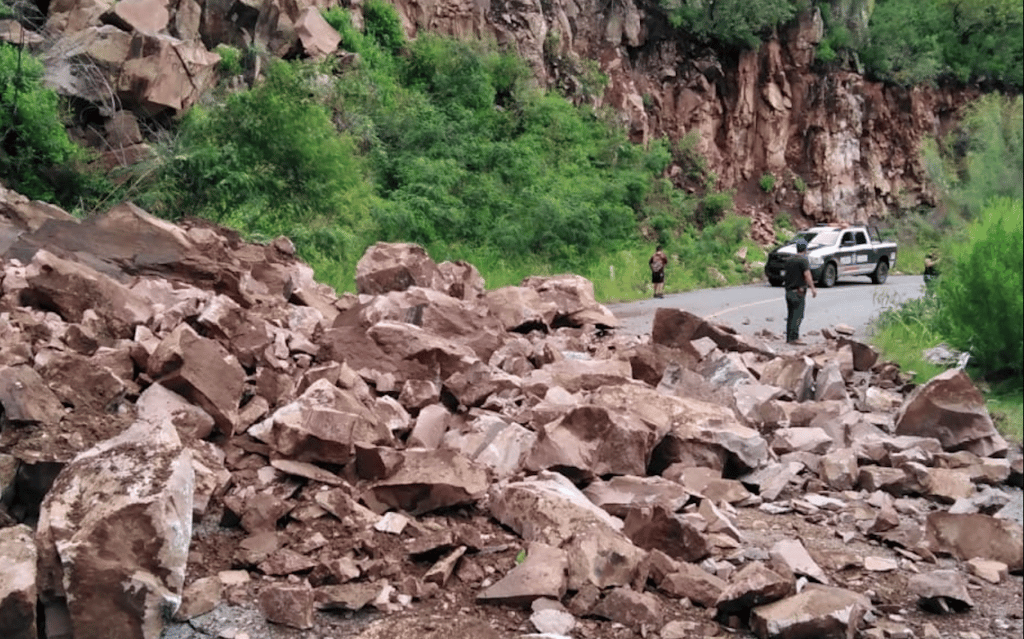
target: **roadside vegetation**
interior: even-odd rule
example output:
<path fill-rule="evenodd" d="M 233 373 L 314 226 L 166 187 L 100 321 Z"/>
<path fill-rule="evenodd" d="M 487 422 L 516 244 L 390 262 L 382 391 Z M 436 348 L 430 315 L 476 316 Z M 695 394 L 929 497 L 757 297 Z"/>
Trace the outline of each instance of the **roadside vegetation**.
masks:
<path fill-rule="evenodd" d="M 973 104 L 960 127 L 939 143 L 925 147 L 924 154 L 933 181 L 942 196 L 942 205 L 926 217 L 912 218 L 902 226 L 917 233 L 918 245 L 939 252 L 939 277 L 929 284 L 925 296 L 912 301 L 880 300 L 884 308 L 877 322 L 875 341 L 890 359 L 917 373 L 916 381 L 925 382 L 944 368 L 924 362 L 922 352 L 941 343 L 971 355 L 967 371 L 986 389 L 992 412 L 1006 433 L 1021 442 L 1024 425 L 1024 203 L 1024 107 L 1021 99 L 990 95 Z"/>

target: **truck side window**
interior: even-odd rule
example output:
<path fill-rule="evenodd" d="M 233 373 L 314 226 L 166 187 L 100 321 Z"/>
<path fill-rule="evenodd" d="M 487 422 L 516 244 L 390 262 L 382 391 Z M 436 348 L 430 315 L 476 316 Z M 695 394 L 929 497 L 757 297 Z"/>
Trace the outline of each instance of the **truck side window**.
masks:
<path fill-rule="evenodd" d="M 857 232 L 856 236 L 857 240 L 857 244 L 868 244 L 867 239 L 864 233 L 865 232 Z"/>
<path fill-rule="evenodd" d="M 852 246 L 854 243 L 854 238 L 852 232 L 847 232 L 843 234 L 841 242 L 841 246 Z"/>

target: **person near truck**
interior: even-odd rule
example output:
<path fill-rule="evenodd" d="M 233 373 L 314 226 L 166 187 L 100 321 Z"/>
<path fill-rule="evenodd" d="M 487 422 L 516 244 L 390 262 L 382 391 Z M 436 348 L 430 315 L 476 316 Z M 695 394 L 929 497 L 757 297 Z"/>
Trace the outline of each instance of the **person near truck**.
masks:
<path fill-rule="evenodd" d="M 657 245 L 655 253 L 649 258 L 649 265 L 651 272 L 652 281 L 654 294 L 654 298 L 662 298 L 665 278 L 665 266 L 667 265 L 668 259 L 661 245 Z"/>
<path fill-rule="evenodd" d="M 785 296 L 787 308 L 786 337 L 787 343 L 798 345 L 804 344 L 799 340 L 799 330 L 804 314 L 806 293 L 808 288 L 816 298 L 816 291 L 810 269 L 807 253 L 807 242 L 803 238 L 796 241 L 797 255 L 786 262 L 785 273 Z"/>

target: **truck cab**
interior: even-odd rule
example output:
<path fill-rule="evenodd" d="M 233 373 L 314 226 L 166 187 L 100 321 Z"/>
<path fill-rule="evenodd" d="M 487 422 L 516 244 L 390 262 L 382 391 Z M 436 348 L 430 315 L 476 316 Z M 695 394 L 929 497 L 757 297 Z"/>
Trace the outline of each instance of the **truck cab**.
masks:
<path fill-rule="evenodd" d="M 784 283 L 785 263 L 796 255 L 795 242 L 802 238 L 808 243 L 808 258 L 813 278 L 824 288 L 831 287 L 841 278 L 852 276 L 870 276 L 875 284 L 885 283 L 890 268 L 895 266 L 898 250 L 895 242 L 883 242 L 875 226 L 818 226 L 799 232 L 789 241 L 770 252 L 765 267 L 765 274 L 771 286 L 780 286 Z"/>

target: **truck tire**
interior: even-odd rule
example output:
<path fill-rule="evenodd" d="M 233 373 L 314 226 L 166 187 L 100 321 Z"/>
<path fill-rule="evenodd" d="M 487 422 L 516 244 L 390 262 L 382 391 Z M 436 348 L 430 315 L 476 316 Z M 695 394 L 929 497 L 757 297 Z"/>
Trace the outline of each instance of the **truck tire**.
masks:
<path fill-rule="evenodd" d="M 835 263 L 830 262 L 825 265 L 820 281 L 820 286 L 823 288 L 828 288 L 834 286 L 837 280 L 837 269 Z"/>
<path fill-rule="evenodd" d="M 887 260 L 880 260 L 877 265 L 876 268 L 871 277 L 874 284 L 883 284 L 887 279 L 889 268 Z"/>

